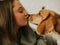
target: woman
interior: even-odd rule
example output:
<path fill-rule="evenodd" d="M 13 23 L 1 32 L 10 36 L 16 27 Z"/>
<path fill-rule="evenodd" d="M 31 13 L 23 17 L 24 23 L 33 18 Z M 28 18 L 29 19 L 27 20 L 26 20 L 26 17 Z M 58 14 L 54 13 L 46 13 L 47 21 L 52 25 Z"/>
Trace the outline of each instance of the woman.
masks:
<path fill-rule="evenodd" d="M 1 41 L 0 42 L 1 42 L 0 45 L 12 45 L 12 43 L 15 43 L 13 45 L 16 45 L 18 43 L 18 39 L 19 39 L 21 34 L 18 35 L 19 31 L 18 33 L 19 29 L 19 28 L 24 28 L 24 30 L 27 24 L 27 13 L 23 6 L 20 4 L 19 0 L 0 0 L 0 34 L 1 38 L 0 36 Z M 23 27 L 23 26 L 24 26 L 25 27 Z"/>

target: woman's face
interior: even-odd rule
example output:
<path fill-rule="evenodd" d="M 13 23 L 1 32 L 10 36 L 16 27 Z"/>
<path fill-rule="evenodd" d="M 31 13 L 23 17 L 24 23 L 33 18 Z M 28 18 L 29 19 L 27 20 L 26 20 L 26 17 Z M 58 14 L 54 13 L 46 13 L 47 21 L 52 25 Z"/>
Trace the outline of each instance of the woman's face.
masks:
<path fill-rule="evenodd" d="M 18 0 L 17 0 L 13 2 L 13 12 L 16 24 L 19 26 L 23 26 L 27 25 L 27 13 L 23 6 L 22 6 Z"/>

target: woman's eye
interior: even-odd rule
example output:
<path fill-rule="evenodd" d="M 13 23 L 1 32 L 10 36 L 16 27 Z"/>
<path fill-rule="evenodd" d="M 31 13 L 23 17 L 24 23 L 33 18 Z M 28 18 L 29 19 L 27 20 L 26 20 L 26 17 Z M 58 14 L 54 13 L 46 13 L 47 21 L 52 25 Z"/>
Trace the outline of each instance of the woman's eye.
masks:
<path fill-rule="evenodd" d="M 19 10 L 19 13 L 23 13 L 23 10 Z"/>
<path fill-rule="evenodd" d="M 25 9 L 23 7 L 19 7 L 18 10 L 19 13 L 23 13 Z"/>
<path fill-rule="evenodd" d="M 24 10 L 21 6 L 18 10 L 19 13 L 23 13 L 23 9 Z"/>

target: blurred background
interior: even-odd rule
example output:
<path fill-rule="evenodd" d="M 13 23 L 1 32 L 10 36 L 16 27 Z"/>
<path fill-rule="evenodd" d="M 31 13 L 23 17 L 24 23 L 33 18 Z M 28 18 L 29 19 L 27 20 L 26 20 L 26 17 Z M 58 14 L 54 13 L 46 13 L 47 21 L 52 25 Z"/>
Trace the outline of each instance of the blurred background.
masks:
<path fill-rule="evenodd" d="M 28 13 L 32 14 L 33 13 L 38 13 L 39 11 L 40 10 L 41 10 L 44 5 L 46 9 L 48 9 L 53 10 L 59 14 L 60 14 L 60 0 L 20 0 L 20 1 L 25 8 L 28 12 Z"/>

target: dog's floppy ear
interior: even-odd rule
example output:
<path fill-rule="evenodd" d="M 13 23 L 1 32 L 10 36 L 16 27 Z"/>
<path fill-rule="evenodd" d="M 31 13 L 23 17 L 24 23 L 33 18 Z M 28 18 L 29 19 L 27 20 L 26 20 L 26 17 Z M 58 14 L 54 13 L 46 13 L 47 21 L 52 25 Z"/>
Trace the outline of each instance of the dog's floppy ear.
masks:
<path fill-rule="evenodd" d="M 57 34 L 60 34 L 60 15 L 58 14 L 56 14 L 55 18 L 57 22 L 55 27 L 55 31 L 59 33 Z"/>

